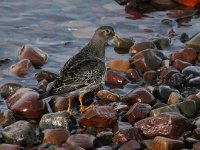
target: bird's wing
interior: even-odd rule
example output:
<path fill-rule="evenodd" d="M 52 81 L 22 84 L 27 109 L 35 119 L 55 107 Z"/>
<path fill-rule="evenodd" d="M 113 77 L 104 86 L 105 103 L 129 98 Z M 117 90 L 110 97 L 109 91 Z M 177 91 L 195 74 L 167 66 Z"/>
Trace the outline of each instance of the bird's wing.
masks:
<path fill-rule="evenodd" d="M 51 89 L 49 93 L 50 95 L 66 93 L 80 88 L 94 82 L 99 82 L 104 74 L 106 69 L 104 61 L 98 58 L 92 58 L 90 59 L 86 59 L 71 66 L 62 71 L 62 75 L 59 75 L 56 80 L 55 80 Z"/>

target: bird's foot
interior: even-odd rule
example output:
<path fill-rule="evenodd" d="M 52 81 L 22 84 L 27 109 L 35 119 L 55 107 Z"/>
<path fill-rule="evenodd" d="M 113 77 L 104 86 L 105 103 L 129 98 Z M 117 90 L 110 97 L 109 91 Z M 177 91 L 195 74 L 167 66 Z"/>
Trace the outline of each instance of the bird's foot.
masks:
<path fill-rule="evenodd" d="M 71 113 L 72 105 L 72 97 L 69 97 L 69 101 L 68 105 L 67 112 L 71 114 L 72 112 Z"/>
<path fill-rule="evenodd" d="M 79 110 L 82 114 L 83 113 L 87 110 L 93 107 L 94 107 L 94 103 L 90 104 L 90 105 L 86 107 L 82 105 L 81 105 Z"/>

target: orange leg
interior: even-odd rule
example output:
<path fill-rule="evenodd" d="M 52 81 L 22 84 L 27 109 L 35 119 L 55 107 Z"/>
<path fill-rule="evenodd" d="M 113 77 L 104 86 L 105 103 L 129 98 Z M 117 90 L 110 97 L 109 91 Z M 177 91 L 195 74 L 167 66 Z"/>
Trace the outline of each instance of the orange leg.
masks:
<path fill-rule="evenodd" d="M 82 113 L 86 111 L 86 109 L 83 104 L 83 101 L 82 96 L 79 96 L 80 108 L 80 112 Z"/>
<path fill-rule="evenodd" d="M 68 99 L 69 100 L 67 112 L 71 113 L 72 105 L 72 97 L 70 95 Z"/>

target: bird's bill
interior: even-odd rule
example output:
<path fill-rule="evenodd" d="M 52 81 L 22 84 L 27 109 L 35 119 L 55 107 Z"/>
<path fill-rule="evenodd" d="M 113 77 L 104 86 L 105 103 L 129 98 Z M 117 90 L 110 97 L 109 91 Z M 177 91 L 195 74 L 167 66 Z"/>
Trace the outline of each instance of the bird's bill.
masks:
<path fill-rule="evenodd" d="M 119 46 L 122 41 L 124 41 L 124 39 L 119 36 L 120 35 L 114 34 L 113 38 L 114 40 L 117 44 Z"/>

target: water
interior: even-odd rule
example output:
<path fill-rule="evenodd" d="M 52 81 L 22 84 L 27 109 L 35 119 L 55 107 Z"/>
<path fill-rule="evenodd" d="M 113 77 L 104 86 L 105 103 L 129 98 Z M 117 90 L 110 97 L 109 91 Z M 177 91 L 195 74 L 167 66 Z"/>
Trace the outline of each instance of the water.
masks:
<path fill-rule="evenodd" d="M 41 68 L 44 70 L 53 70 L 58 71 L 63 66 L 64 62 L 80 50 L 89 40 L 96 28 L 102 25 L 110 25 L 114 27 L 116 32 L 123 37 L 133 38 L 137 41 L 147 41 L 152 38 L 161 37 L 166 37 L 169 30 L 173 29 L 177 34 L 174 40 L 174 43 L 167 51 L 175 50 L 185 46 L 179 42 L 178 37 L 181 33 L 185 32 L 191 35 L 195 34 L 198 30 L 200 25 L 198 21 L 200 19 L 193 19 L 187 24 L 192 25 L 192 28 L 187 26 L 179 27 L 175 21 L 176 17 L 173 16 L 173 11 L 163 12 L 156 12 L 143 15 L 130 11 L 125 12 L 123 6 L 119 6 L 114 0 L 101 0 L 97 1 L 91 0 L 42 0 L 25 0 L 0 0 L 0 59 L 8 58 L 12 60 L 9 64 L 1 66 L 0 80 L 18 80 L 26 85 L 33 85 L 37 83 L 33 79 L 34 73 L 41 71 L 38 69 L 32 69 L 26 77 L 20 78 L 8 72 L 8 67 L 18 61 L 17 53 L 20 47 L 24 44 L 32 44 L 41 48 L 49 55 L 49 61 Z M 129 59 L 129 54 L 120 55 L 116 53 L 110 45 L 106 51 L 106 59 Z M 174 21 L 172 25 L 165 25 L 160 23 L 161 20 L 166 18 Z M 144 29 L 149 29 L 153 32 L 145 32 Z M 186 13 L 187 15 L 191 13 Z"/>

